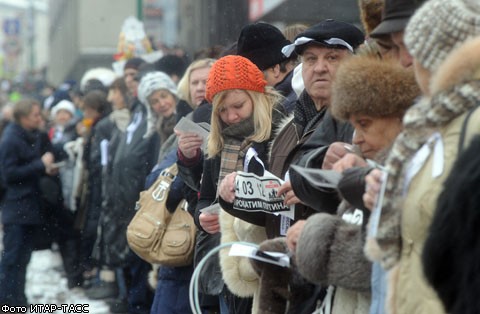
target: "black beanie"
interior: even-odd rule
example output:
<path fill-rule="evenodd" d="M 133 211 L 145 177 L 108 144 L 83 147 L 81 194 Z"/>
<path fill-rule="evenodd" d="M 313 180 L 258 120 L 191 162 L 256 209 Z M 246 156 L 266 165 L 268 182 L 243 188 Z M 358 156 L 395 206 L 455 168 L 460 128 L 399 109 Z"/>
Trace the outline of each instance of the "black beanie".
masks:
<path fill-rule="evenodd" d="M 237 51 L 238 55 L 245 57 L 251 61 L 262 71 L 263 71 L 287 59 L 287 57 L 281 51 L 283 47 L 291 43 L 284 36 L 279 29 L 272 25 L 265 23 L 254 23 L 244 27 L 241 32 L 238 40 Z"/>
<path fill-rule="evenodd" d="M 130 59 L 129 59 L 128 59 L 124 66 L 124 71 L 127 69 L 133 69 L 138 70 L 139 66 L 146 62 L 144 59 L 136 57 Z"/>

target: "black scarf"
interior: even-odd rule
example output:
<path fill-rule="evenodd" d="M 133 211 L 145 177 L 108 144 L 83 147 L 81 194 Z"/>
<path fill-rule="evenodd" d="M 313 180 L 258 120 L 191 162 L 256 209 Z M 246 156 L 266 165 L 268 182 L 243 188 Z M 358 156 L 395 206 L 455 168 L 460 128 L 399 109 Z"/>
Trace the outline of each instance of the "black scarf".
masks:
<path fill-rule="evenodd" d="M 294 110 L 294 122 L 303 127 L 303 134 L 304 134 L 315 128 L 318 122 L 324 115 L 326 111 L 326 107 L 324 107 L 319 111 L 317 111 L 315 104 L 312 99 L 304 89 L 296 103 Z"/>

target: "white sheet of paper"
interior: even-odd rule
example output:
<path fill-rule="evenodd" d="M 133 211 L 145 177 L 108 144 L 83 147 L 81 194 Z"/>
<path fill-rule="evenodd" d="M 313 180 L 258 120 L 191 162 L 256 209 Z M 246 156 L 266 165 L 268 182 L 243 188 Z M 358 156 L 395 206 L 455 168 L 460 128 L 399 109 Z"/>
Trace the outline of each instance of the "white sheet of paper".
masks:
<path fill-rule="evenodd" d="M 106 166 L 108 163 L 108 149 L 109 141 L 105 139 L 103 139 L 100 143 L 101 160 L 101 164 L 102 166 Z"/>
<path fill-rule="evenodd" d="M 179 122 L 175 125 L 174 130 L 182 132 L 189 132 L 194 133 L 202 137 L 203 139 L 202 150 L 205 151 L 206 149 L 207 142 L 209 133 L 205 128 L 198 124 L 184 117 L 182 117 Z"/>
<path fill-rule="evenodd" d="M 254 247 L 241 244 L 233 244 L 229 252 L 229 256 L 241 256 L 255 259 L 264 262 L 276 265 L 283 267 L 290 267 L 290 257 L 284 253 L 267 251 L 263 253 L 279 259 L 277 261 L 256 255 L 258 250 Z"/>
<path fill-rule="evenodd" d="M 219 206 L 218 202 L 207 207 L 200 209 L 200 212 L 209 214 L 214 215 L 219 215 L 220 213 L 220 204 Z"/>
<path fill-rule="evenodd" d="M 388 174 L 385 170 L 382 174 L 382 184 L 373 210 L 370 217 L 369 222 L 368 237 L 374 238 L 377 234 L 383 205 L 383 201 L 387 183 Z"/>

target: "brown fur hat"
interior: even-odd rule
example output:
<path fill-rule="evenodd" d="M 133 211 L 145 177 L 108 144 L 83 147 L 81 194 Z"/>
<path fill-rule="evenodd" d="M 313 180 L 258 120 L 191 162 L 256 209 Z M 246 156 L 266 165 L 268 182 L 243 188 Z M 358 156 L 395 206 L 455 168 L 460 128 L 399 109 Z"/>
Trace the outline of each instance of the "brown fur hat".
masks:
<path fill-rule="evenodd" d="M 384 0 L 358 0 L 359 7 L 360 11 L 360 18 L 364 29 L 367 36 L 379 25 L 382 20 L 382 13 L 384 6 Z"/>
<path fill-rule="evenodd" d="M 332 87 L 332 96 L 331 111 L 334 117 L 341 120 L 348 120 L 351 115 L 356 115 L 361 114 L 373 117 L 402 116 L 420 94 L 420 90 L 415 80 L 414 74 L 412 70 L 403 68 L 396 60 L 382 60 L 366 55 L 368 56 L 355 56 L 350 58 L 342 63 L 336 73 L 335 80 Z"/>

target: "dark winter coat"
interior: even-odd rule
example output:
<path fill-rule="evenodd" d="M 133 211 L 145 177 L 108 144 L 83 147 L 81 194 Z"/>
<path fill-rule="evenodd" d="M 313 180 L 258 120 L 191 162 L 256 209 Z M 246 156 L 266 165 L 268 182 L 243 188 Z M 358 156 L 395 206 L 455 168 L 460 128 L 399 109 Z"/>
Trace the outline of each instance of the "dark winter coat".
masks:
<path fill-rule="evenodd" d="M 323 160 L 330 144 L 334 142 L 342 142 L 351 143 L 353 132 L 353 127 L 348 123 L 338 121 L 332 117 L 329 110 L 325 110 L 322 118 L 317 127 L 311 136 L 299 150 L 297 160 L 292 163 L 301 167 L 316 168 L 321 169 Z M 335 190 L 317 190 L 313 187 L 302 177 L 297 173 L 291 169 L 290 172 L 290 180 L 294 191 L 296 195 L 302 202 L 318 211 L 327 212 L 335 212 L 340 201 Z"/>
<path fill-rule="evenodd" d="M 42 140 L 39 131 L 29 132 L 16 123 L 10 123 L 4 131 L 0 144 L 0 165 L 2 176 L 2 181 L 6 188 L 6 193 L 1 205 L 2 219 L 2 224 L 41 224 L 45 222 L 45 216 L 42 210 L 42 204 L 39 186 L 39 180 L 45 173 L 45 168 L 41 158 L 46 149 L 42 145 Z"/>
<path fill-rule="evenodd" d="M 128 245 L 126 239 L 126 229 L 128 225 L 135 213 L 135 204 L 138 199 L 140 193 L 144 188 L 145 180 L 148 174 L 156 163 L 159 146 L 159 139 L 157 134 L 154 134 L 148 138 L 144 138 L 147 128 L 147 123 L 146 119 L 147 115 L 145 107 L 137 101 L 132 107 L 132 122 L 141 114 L 141 119 L 139 125 L 131 135 L 131 141 L 127 144 L 128 132 L 123 133 L 119 133 L 118 146 L 113 154 L 112 169 L 109 184 L 112 188 L 110 189 L 108 197 L 110 201 L 106 210 L 110 211 L 110 216 L 115 218 L 104 232 L 103 237 L 104 244 L 108 249 L 106 261 L 108 265 L 113 267 L 122 265 L 128 253 Z"/>
<path fill-rule="evenodd" d="M 100 144 L 103 139 L 110 137 L 113 127 L 113 122 L 106 117 L 104 117 L 93 125 L 90 133 L 86 140 L 83 157 L 85 166 L 88 172 L 87 185 L 87 198 L 84 228 L 89 230 L 85 233 L 95 235 L 97 231 L 97 226 L 101 211 L 103 199 L 102 191 L 103 181 L 101 159 L 101 153 Z"/>
<path fill-rule="evenodd" d="M 363 195 L 365 191 L 365 178 L 368 173 L 374 168 L 370 167 L 354 167 L 345 170 L 342 174 L 342 178 L 339 183 L 338 189 L 341 196 L 345 200 L 354 207 L 360 209 L 364 211 L 368 211 L 363 202 Z"/>

